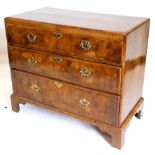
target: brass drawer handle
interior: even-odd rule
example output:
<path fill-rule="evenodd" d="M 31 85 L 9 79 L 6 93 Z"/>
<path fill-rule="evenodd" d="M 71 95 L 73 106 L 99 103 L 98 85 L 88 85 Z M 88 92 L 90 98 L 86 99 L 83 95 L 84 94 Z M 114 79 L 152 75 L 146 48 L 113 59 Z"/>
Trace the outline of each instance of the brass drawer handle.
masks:
<path fill-rule="evenodd" d="M 81 77 L 88 77 L 92 75 L 90 74 L 92 74 L 90 70 L 89 70 L 85 67 L 84 69 L 80 70 L 80 73 Z"/>
<path fill-rule="evenodd" d="M 57 38 L 61 38 L 62 36 L 62 34 L 58 32 L 53 32 L 54 37 Z"/>
<path fill-rule="evenodd" d="M 80 43 L 80 47 L 84 50 L 86 51 L 91 49 L 92 46 L 91 46 L 90 42 L 86 40 L 82 40 Z"/>
<path fill-rule="evenodd" d="M 37 60 L 33 57 L 27 59 L 27 64 L 32 65 L 37 64 Z"/>
<path fill-rule="evenodd" d="M 27 39 L 30 43 L 34 43 L 36 40 L 36 35 L 32 33 L 28 33 L 27 35 Z"/>
<path fill-rule="evenodd" d="M 34 83 L 31 87 L 31 88 L 34 93 L 38 93 L 40 90 L 40 88 L 35 84 Z"/>
<path fill-rule="evenodd" d="M 79 102 L 81 107 L 86 108 L 87 108 L 90 103 L 89 101 L 84 98 L 82 99 L 80 99 Z"/>
<path fill-rule="evenodd" d="M 54 59 L 55 62 L 58 63 L 62 61 L 62 58 L 57 56 L 55 56 Z"/>
<path fill-rule="evenodd" d="M 63 83 L 59 81 L 55 81 L 54 84 L 55 84 L 57 88 L 61 88 L 63 85 Z"/>

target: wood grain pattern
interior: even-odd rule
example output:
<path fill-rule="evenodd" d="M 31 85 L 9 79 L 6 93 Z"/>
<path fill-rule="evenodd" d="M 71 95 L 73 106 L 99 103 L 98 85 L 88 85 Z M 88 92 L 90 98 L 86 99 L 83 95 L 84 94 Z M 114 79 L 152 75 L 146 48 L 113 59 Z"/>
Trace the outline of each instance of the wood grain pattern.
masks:
<path fill-rule="evenodd" d="M 118 118 L 119 100 L 119 96 L 107 94 L 96 91 L 91 90 L 80 87 L 63 82 L 62 81 L 63 85 L 60 89 L 55 84 L 55 80 L 49 79 L 26 73 L 20 71 L 12 70 L 13 90 L 16 95 L 36 102 L 57 108 L 68 112 L 83 116 L 84 117 L 103 123 L 115 126 L 119 125 L 118 124 Z M 86 108 L 81 107 L 79 103 L 79 100 L 86 98 L 90 103 L 90 105 Z M 34 93 L 31 88 L 33 84 L 38 86 L 40 90 L 38 93 Z"/>
<path fill-rule="evenodd" d="M 5 24 L 8 47 L 9 61 L 11 70 L 13 89 L 13 93 L 11 97 L 12 110 L 16 112 L 20 110 L 19 104 L 27 102 L 51 109 L 58 112 L 81 119 L 93 125 L 104 135 L 108 135 L 107 139 L 113 147 L 121 149 L 124 143 L 126 130 L 134 114 L 138 118 L 142 118 L 143 102 L 142 93 L 145 67 L 147 46 L 149 30 L 149 18 L 136 18 L 120 16 L 83 12 L 46 8 L 36 10 L 28 12 L 10 17 L 5 18 Z"/>
<path fill-rule="evenodd" d="M 11 46 L 9 46 L 9 53 L 10 67 L 25 71 L 44 76 L 67 81 L 75 84 L 84 86 L 90 88 L 113 93 L 118 94 L 120 94 L 121 72 L 121 68 L 117 67 L 113 67 L 106 65 L 98 63 L 95 63 L 78 59 L 73 59 L 68 57 L 52 54 L 44 53 L 44 52 L 25 49 Z M 92 74 L 88 77 L 82 77 L 80 73 L 84 68 L 88 69 L 91 73 Z M 37 64 L 32 65 L 27 63 L 28 59 L 30 59 L 33 57 L 36 61 L 37 59 Z M 61 62 L 55 62 L 55 57 L 62 58 Z"/>
<path fill-rule="evenodd" d="M 72 26 L 76 27 L 93 29 L 98 30 L 102 30 L 106 31 L 115 32 L 125 33 L 129 31 L 131 31 L 140 24 L 146 21 L 148 19 L 146 18 L 134 17 L 121 16 L 115 15 L 103 14 L 88 12 L 77 11 L 61 9 L 49 8 L 45 7 L 47 8 L 43 8 L 31 11 L 24 13 L 18 15 L 12 16 L 12 18 L 24 20 L 34 21 L 37 22 L 50 23 L 62 25 Z"/>
<path fill-rule="evenodd" d="M 52 52 L 65 55 L 74 56 L 82 58 L 86 58 L 99 61 L 101 62 L 110 63 L 118 65 L 121 65 L 122 61 L 122 41 L 118 40 L 113 40 L 112 38 L 107 40 L 104 36 L 102 37 L 98 37 L 97 35 L 93 36 L 90 33 L 86 35 L 81 34 L 77 33 L 66 32 L 59 28 L 59 31 L 55 28 L 54 28 L 49 31 L 36 27 L 26 27 L 20 26 L 20 27 L 13 25 L 7 25 L 6 29 L 7 31 L 7 35 L 8 43 L 11 45 L 20 46 L 35 49 L 44 50 L 42 51 Z M 81 48 L 80 44 L 82 40 L 86 40 L 90 42 L 91 46 L 90 50 L 86 51 Z M 28 41 L 27 36 L 29 33 L 33 33 L 36 37 L 36 41 L 32 43 Z M 58 32 L 62 34 L 62 38 L 55 38 L 53 34 L 54 32 Z"/>
<path fill-rule="evenodd" d="M 123 77 L 122 94 L 122 107 L 121 112 L 122 110 L 120 124 L 122 123 L 134 106 L 142 96 L 143 85 L 144 77 L 145 65 L 147 49 L 147 44 L 149 28 L 149 22 L 146 22 L 146 23 L 128 35 L 127 38 L 126 43 L 127 41 L 126 50 L 126 59 L 124 68 L 122 72 L 123 73 L 124 73 Z"/>

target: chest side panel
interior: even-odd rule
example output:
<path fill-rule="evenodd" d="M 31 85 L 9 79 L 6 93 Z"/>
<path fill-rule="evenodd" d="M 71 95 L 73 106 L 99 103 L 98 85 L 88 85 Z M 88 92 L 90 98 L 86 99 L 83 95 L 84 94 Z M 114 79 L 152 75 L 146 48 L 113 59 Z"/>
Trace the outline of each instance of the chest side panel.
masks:
<path fill-rule="evenodd" d="M 147 49 L 148 40 L 149 28 L 149 20 L 143 24 L 132 32 L 128 34 L 126 43 L 126 51 L 124 71 L 123 75 L 122 96 L 122 104 L 121 123 L 125 120 L 125 119 L 129 113 L 136 104 L 140 99 L 142 96 L 143 85 L 144 77 L 145 65 Z"/>

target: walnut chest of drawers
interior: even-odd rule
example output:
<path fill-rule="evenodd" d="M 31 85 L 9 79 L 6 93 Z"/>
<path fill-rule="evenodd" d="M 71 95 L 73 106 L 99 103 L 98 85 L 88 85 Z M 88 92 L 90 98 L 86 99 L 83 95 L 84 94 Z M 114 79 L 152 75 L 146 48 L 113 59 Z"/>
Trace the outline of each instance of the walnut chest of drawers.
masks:
<path fill-rule="evenodd" d="M 124 141 L 124 135 L 127 127 L 131 119 L 134 114 L 137 118 L 141 118 L 143 104 L 142 91 L 147 47 L 149 27 L 149 19 L 145 18 L 129 17 L 108 15 L 84 12 L 70 11 L 58 9 L 43 8 L 37 10 L 28 12 L 10 17 L 5 18 L 6 33 L 8 46 L 9 63 L 10 63 L 13 91 L 11 96 L 12 110 L 18 112 L 20 103 L 29 103 L 34 104 L 54 110 L 83 120 L 95 126 L 100 131 L 109 135 L 111 146 L 118 148 L 122 148 Z"/>

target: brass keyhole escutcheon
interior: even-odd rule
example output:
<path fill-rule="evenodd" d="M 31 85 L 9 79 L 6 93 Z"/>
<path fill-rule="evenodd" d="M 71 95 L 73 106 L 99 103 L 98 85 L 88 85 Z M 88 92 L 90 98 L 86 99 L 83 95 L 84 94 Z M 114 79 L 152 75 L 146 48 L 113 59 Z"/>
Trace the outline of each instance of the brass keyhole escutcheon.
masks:
<path fill-rule="evenodd" d="M 36 35 L 32 33 L 28 33 L 27 35 L 27 39 L 30 43 L 34 43 L 35 42 L 37 37 L 36 36 Z"/>
<path fill-rule="evenodd" d="M 57 38 L 61 38 L 62 36 L 63 35 L 59 32 L 53 32 L 54 37 Z"/>
<path fill-rule="evenodd" d="M 58 63 L 62 61 L 62 58 L 58 56 L 55 56 L 54 59 L 55 62 Z"/>
<path fill-rule="evenodd" d="M 63 85 L 63 83 L 59 81 L 55 81 L 54 84 L 55 84 L 57 88 L 61 88 Z"/>

